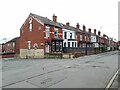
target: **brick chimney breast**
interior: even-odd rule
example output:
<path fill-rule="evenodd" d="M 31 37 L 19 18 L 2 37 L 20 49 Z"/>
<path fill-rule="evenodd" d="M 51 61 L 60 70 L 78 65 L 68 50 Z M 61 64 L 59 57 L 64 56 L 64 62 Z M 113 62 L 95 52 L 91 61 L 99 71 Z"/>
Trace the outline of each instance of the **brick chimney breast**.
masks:
<path fill-rule="evenodd" d="M 53 21 L 56 22 L 57 22 L 57 17 L 54 13 L 53 15 Z"/>
<path fill-rule="evenodd" d="M 94 33 L 96 36 L 96 29 L 94 29 Z"/>
<path fill-rule="evenodd" d="M 70 26 L 70 23 L 68 22 L 65 24 L 68 26 Z"/>
<path fill-rule="evenodd" d="M 77 23 L 76 28 L 79 29 L 80 29 L 80 27 L 79 23 Z"/>
<path fill-rule="evenodd" d="M 98 33 L 99 37 L 101 33 L 99 30 Z"/>
<path fill-rule="evenodd" d="M 103 33 L 103 37 L 106 37 L 105 33 L 104 35 Z"/>
<path fill-rule="evenodd" d="M 91 28 L 88 29 L 89 33 L 91 33 Z"/>
<path fill-rule="evenodd" d="M 87 26 L 83 25 L 83 31 L 86 31 L 86 27 Z"/>

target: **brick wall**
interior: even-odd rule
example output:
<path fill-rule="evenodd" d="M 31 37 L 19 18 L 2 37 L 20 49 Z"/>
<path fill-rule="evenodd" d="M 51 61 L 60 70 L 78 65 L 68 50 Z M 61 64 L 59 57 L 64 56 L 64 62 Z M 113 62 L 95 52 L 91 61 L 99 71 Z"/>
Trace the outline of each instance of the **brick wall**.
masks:
<path fill-rule="evenodd" d="M 37 22 L 33 17 L 32 20 L 32 30 L 30 33 L 29 28 L 29 18 L 27 18 L 27 19 L 23 26 L 20 30 L 20 48 L 23 49 L 27 49 L 28 48 L 27 45 L 27 41 L 31 41 L 31 49 L 33 49 L 34 43 L 37 43 L 38 44 L 38 48 L 40 49 L 44 49 L 44 47 L 40 44 L 43 43 L 44 43 L 44 38 L 45 34 L 44 29 L 45 27 L 41 24 Z"/>

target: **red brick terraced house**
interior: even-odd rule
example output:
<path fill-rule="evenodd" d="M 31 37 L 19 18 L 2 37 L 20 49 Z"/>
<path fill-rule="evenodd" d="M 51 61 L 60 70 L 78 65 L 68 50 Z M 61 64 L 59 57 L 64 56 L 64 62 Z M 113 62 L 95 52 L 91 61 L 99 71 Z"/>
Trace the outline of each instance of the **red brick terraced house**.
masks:
<path fill-rule="evenodd" d="M 94 33 L 91 32 L 91 28 L 89 28 L 87 32 L 86 27 L 87 26 L 83 25 L 81 30 L 80 27 L 79 23 L 76 24 L 76 27 L 70 26 L 70 23 L 68 22 L 65 24 L 64 24 L 57 22 L 57 16 L 55 15 L 53 15 L 53 20 L 48 19 L 47 17 L 44 17 L 31 13 L 30 14 L 27 18 L 23 24 L 20 29 L 20 37 L 15 38 L 2 45 L 2 50 L 3 54 L 11 53 L 18 54 L 20 58 L 45 58 L 46 55 L 58 55 L 58 54 L 62 55 L 62 53 L 68 53 L 81 52 L 87 55 L 88 54 L 92 54 L 100 52 L 103 52 L 103 49 L 109 46 L 113 47 L 117 44 L 115 42 L 111 41 L 111 45 L 108 45 L 109 42 L 108 37 L 108 36 L 104 34 L 105 35 L 101 36 L 101 32 L 99 30 L 98 32 L 98 36 L 96 33 L 96 29 L 94 29 Z"/>
<path fill-rule="evenodd" d="M 23 58 L 29 57 L 34 58 L 44 58 L 45 53 L 61 53 L 62 51 L 63 42 L 62 35 L 62 28 L 60 24 L 61 23 L 57 23 L 57 16 L 53 15 L 53 21 L 49 19 L 46 17 L 39 16 L 35 14 L 30 13 L 30 14 L 26 20 L 23 25 L 20 29 L 20 57 Z"/>
<path fill-rule="evenodd" d="M 3 58 L 8 57 L 14 57 L 16 55 L 14 54 L 19 54 L 20 52 L 20 45 L 19 47 L 20 43 L 19 41 L 20 37 L 15 37 L 17 38 L 14 38 L 11 40 L 7 42 L 2 44 L 2 56 Z"/>

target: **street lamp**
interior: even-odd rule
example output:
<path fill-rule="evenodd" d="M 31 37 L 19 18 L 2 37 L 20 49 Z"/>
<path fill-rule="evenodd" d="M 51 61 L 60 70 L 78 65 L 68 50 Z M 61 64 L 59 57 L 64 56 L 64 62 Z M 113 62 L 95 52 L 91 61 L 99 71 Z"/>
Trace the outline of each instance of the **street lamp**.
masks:
<path fill-rule="evenodd" d="M 101 39 L 99 35 L 99 49 L 101 53 Z M 101 29 L 102 27 L 103 29 L 103 26 L 100 26 L 99 32 Z"/>

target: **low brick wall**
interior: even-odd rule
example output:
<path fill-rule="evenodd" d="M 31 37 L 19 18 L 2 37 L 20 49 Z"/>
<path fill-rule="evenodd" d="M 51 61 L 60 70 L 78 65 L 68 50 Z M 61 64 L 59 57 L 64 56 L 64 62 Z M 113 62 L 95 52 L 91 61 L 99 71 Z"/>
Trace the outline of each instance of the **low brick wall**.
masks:
<path fill-rule="evenodd" d="M 2 53 L 2 58 L 10 58 L 15 56 L 15 53 L 4 53 L 3 55 Z"/>
<path fill-rule="evenodd" d="M 92 47 L 87 47 L 89 48 L 63 48 L 63 53 L 64 51 L 63 58 L 75 58 L 86 55 L 87 53 L 87 55 L 91 55 L 99 53 L 99 49 L 97 47 L 96 49 Z M 86 51 L 87 51 L 87 52 L 86 53 Z"/>

